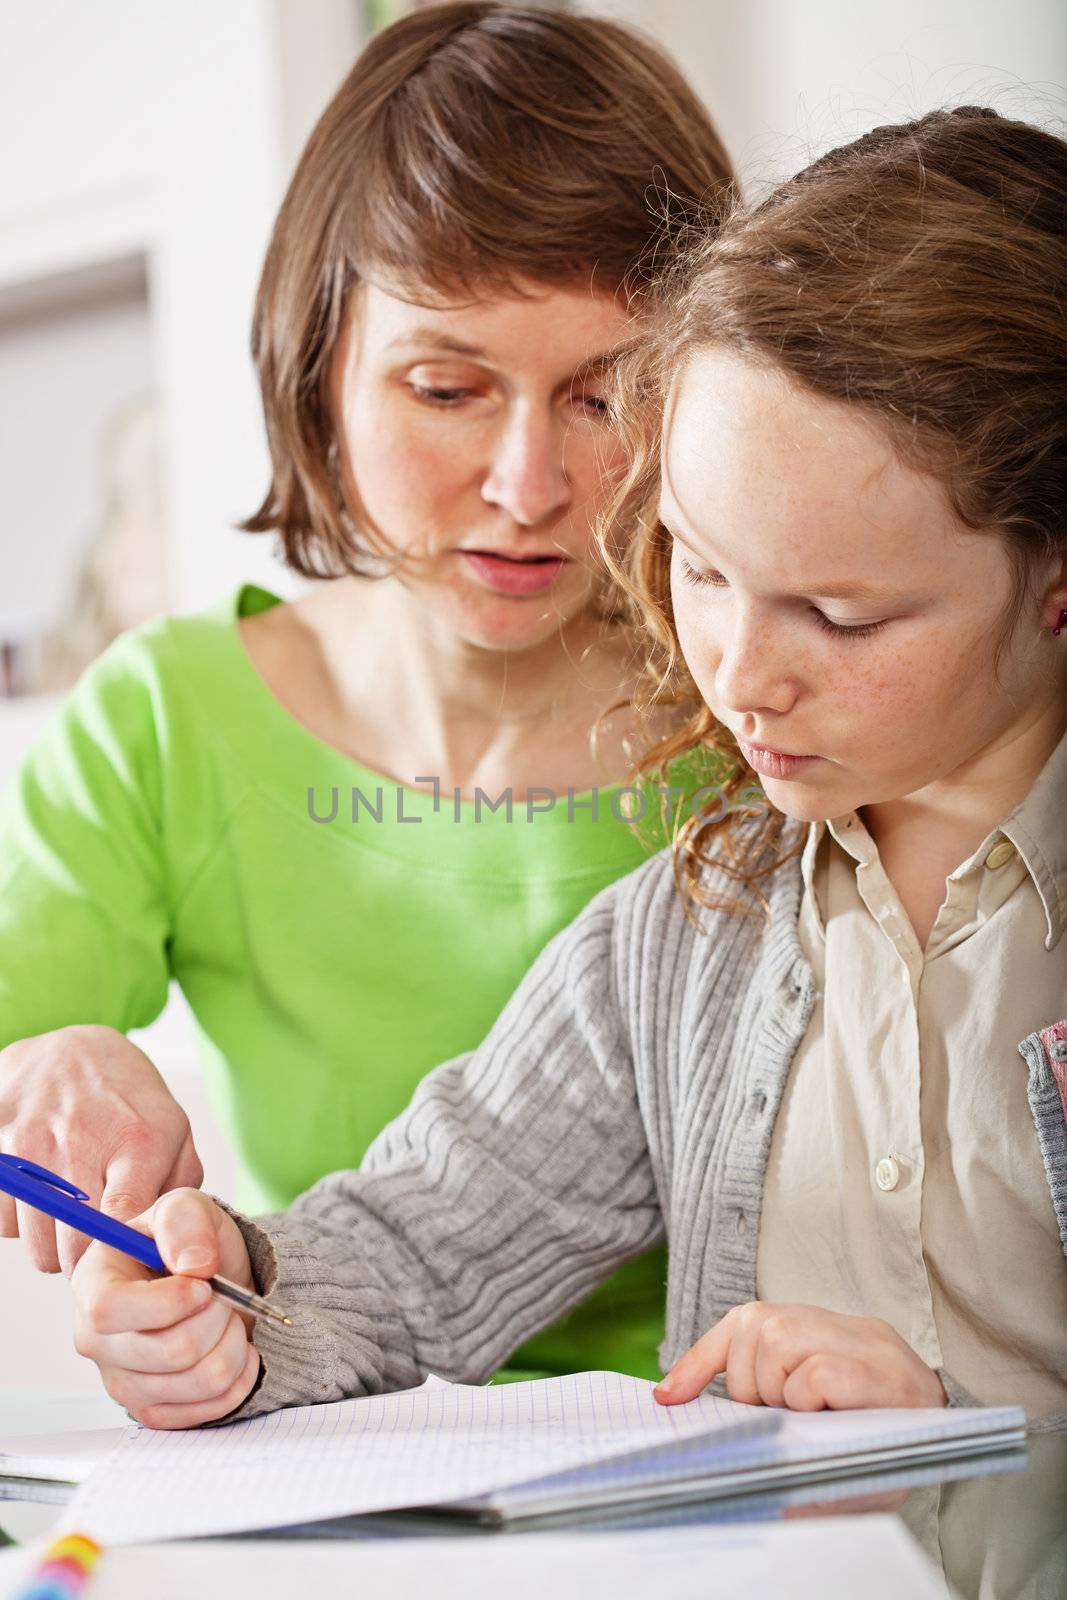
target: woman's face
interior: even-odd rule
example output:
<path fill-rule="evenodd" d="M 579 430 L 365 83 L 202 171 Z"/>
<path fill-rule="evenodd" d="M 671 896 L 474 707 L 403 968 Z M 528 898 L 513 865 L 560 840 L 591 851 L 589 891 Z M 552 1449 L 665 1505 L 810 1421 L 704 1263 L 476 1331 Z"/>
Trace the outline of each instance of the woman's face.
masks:
<path fill-rule="evenodd" d="M 994 672 L 994 654 L 1014 588 L 1008 554 L 1000 537 L 963 528 L 938 481 L 903 465 L 877 428 L 846 406 L 811 396 L 782 376 L 715 350 L 692 357 L 680 376 L 668 412 L 663 451 L 662 519 L 673 537 L 671 592 L 681 648 L 696 683 L 715 716 L 733 732 L 776 808 L 807 821 L 914 794 L 933 784 L 975 782 L 1062 690 L 1050 665 L 1035 606 L 1027 609 Z M 754 747 L 798 758 L 802 761 L 770 758 Z"/>
<path fill-rule="evenodd" d="M 631 319 L 619 301 L 586 288 L 554 289 L 531 285 L 528 298 L 499 296 L 443 309 L 414 305 L 365 283 L 356 294 L 333 368 L 335 413 L 349 501 L 386 545 L 413 558 L 399 578 L 434 628 L 442 626 L 467 643 L 494 650 L 522 650 L 542 643 L 588 611 L 597 580 L 592 549 L 592 525 L 621 462 L 604 419 L 602 366 L 630 332 Z"/>

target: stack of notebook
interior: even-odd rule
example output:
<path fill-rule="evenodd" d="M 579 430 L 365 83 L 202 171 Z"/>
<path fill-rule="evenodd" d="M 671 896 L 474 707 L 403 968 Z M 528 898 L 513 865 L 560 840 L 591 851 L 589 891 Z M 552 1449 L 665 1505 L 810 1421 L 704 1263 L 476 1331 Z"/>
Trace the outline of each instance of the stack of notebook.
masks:
<path fill-rule="evenodd" d="M 1024 1435 L 1024 1414 L 1016 1408 L 799 1413 L 735 1403 L 708 1393 L 684 1406 L 665 1408 L 655 1402 L 649 1382 L 609 1373 L 588 1374 L 481 1389 L 429 1379 L 421 1388 L 399 1394 L 284 1410 L 248 1422 L 180 1432 L 156 1432 L 135 1426 L 95 1437 L 0 1438 L 0 1475 L 80 1482 L 62 1522 L 110 1544 L 254 1531 L 414 1507 L 498 1523 L 616 1507 L 701 1501 L 811 1481 L 827 1482 L 878 1469 L 962 1458 L 1017 1446 Z"/>

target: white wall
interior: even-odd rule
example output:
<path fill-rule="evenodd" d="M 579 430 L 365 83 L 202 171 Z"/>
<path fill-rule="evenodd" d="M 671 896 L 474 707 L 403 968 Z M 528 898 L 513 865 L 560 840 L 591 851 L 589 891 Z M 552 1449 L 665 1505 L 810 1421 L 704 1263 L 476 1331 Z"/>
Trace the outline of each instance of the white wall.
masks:
<path fill-rule="evenodd" d="M 880 122 L 913 117 L 942 104 L 984 103 L 1067 132 L 1067 5 L 1061 0 L 829 0 L 597 0 L 583 8 L 605 12 L 645 28 L 673 53 L 709 106 L 748 189 L 754 192 L 774 183 L 833 146 L 848 141 Z"/>
<path fill-rule="evenodd" d="M 148 258 L 151 331 L 168 491 L 172 592 L 179 611 L 206 605 L 246 576 L 287 586 L 265 543 L 235 533 L 230 525 L 257 505 L 266 485 L 266 452 L 247 339 L 254 291 L 273 216 L 310 125 L 357 51 L 357 7 L 349 0 L 103 0 L 7 0 L 0 15 L 0 148 L 7 152 L 0 188 L 0 295 L 25 281 L 144 251 Z"/>
<path fill-rule="evenodd" d="M 106 427 L 124 407 L 147 396 L 152 386 L 149 319 L 142 284 L 127 290 L 22 317 L 0 319 L 0 481 L 4 486 L 0 524 L 0 637 L 10 641 L 36 637 L 69 598 L 69 587 L 102 516 L 101 465 Z"/>

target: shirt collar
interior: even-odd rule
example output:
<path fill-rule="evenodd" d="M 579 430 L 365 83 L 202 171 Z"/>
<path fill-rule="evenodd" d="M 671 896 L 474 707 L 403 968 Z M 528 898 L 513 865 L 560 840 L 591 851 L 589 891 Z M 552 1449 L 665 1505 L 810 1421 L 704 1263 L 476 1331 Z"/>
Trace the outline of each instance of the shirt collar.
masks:
<path fill-rule="evenodd" d="M 1043 905 L 1047 924 L 1046 949 L 1053 950 L 1061 937 L 1067 924 L 1067 735 L 1066 731 L 1023 800 L 988 837 L 975 856 L 984 856 L 999 834 L 1011 840 L 1033 881 Z M 858 814 L 850 812 L 826 821 L 812 821 L 800 862 L 805 889 L 813 896 L 815 865 L 819 847 L 827 831 L 861 867 L 878 853 Z"/>
<path fill-rule="evenodd" d="M 1065 732 L 1025 797 L 1000 826 L 998 830 L 1014 844 L 1031 875 L 1042 901 L 1047 921 L 1046 949 L 1053 950 L 1063 933 L 1067 914 L 1067 750 L 1067 736 Z"/>

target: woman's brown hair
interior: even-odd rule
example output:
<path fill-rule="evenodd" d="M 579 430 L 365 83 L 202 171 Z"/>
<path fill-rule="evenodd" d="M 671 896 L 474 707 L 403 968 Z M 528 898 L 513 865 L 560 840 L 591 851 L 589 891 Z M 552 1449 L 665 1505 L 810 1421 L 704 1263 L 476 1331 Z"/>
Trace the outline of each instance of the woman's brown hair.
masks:
<path fill-rule="evenodd" d="M 859 407 L 890 439 L 902 460 L 942 481 L 963 524 L 1004 538 L 1017 580 L 1004 639 L 1018 621 L 1035 565 L 1067 544 L 1067 144 L 1046 132 L 979 107 L 963 107 L 880 128 L 816 161 L 751 210 L 739 207 L 693 234 L 655 305 L 652 327 L 620 364 L 613 404 L 632 462 L 600 532 L 608 563 L 644 623 L 649 641 L 645 699 L 675 707 L 679 722 L 671 737 L 654 745 L 641 768 L 660 771 L 667 760 L 700 746 L 719 755 L 728 778 L 713 807 L 690 820 L 676 839 L 676 870 L 688 906 L 741 907 L 708 889 L 708 864 L 761 897 L 757 881 L 797 853 L 803 841 L 779 811 L 750 803 L 760 783 L 731 736 L 702 701 L 679 653 L 669 588 L 670 540 L 657 515 L 661 426 L 677 375 L 694 352 L 717 347 L 780 372 L 816 396 Z"/>
<path fill-rule="evenodd" d="M 277 531 L 288 565 L 311 577 L 361 571 L 367 565 L 340 490 L 329 385 L 332 359 L 355 284 L 367 277 L 415 300 L 462 298 L 584 281 L 616 293 L 655 243 L 665 194 L 694 215 L 732 181 L 728 158 L 703 106 L 667 57 L 639 32 L 606 19 L 473 0 L 421 9 L 381 32 L 366 47 L 310 136 L 276 221 L 257 297 L 252 345 L 261 383 L 273 477 L 262 506 L 242 526 L 249 531 Z"/>

